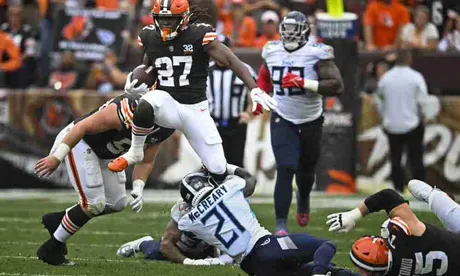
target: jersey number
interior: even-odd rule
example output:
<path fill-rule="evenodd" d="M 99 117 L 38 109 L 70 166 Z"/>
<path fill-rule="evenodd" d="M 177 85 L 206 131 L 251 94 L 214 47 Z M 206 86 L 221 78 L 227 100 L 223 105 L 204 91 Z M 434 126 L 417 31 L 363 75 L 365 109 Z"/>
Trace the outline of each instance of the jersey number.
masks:
<path fill-rule="evenodd" d="M 447 272 L 448 266 L 448 257 L 444 252 L 440 251 L 432 251 L 425 255 L 425 261 L 421 252 L 415 253 L 416 261 L 416 265 L 415 269 L 414 274 L 418 275 L 422 275 L 429 274 L 433 271 L 433 264 L 435 260 L 438 260 L 440 264 L 438 269 L 436 271 L 436 275 L 443 275 Z"/>
<path fill-rule="evenodd" d="M 286 96 L 300 95 L 305 93 L 305 90 L 300 88 L 282 88 L 282 79 L 285 74 L 285 73 L 289 72 L 297 75 L 301 77 L 302 78 L 304 78 L 304 68 L 300 67 L 291 67 L 273 66 L 272 69 L 271 75 L 273 86 L 273 93 L 277 95 Z"/>
<path fill-rule="evenodd" d="M 161 86 L 169 87 L 180 86 L 186 86 L 190 84 L 189 82 L 188 75 L 190 74 L 192 66 L 192 56 L 173 56 L 172 59 L 168 57 L 163 57 L 155 59 L 155 66 L 158 70 L 157 71 L 159 76 L 158 77 Z M 176 84 L 173 76 L 174 72 L 174 67 L 179 67 L 183 63 L 183 71 L 178 80 L 178 84 Z"/>
<path fill-rule="evenodd" d="M 120 154 L 125 151 L 129 149 L 131 144 L 131 140 L 127 138 L 125 138 L 119 141 L 112 141 L 108 142 L 106 146 L 109 151 L 113 154 L 116 155 Z"/>
<path fill-rule="evenodd" d="M 228 241 L 223 238 L 221 234 L 221 231 L 224 224 L 227 221 L 217 207 L 221 207 L 219 209 L 223 211 L 223 212 L 238 229 L 241 233 L 245 232 L 245 228 L 241 224 L 228 209 L 223 202 L 221 202 L 205 215 L 201 220 L 201 221 L 204 226 L 210 217 L 214 216 L 217 218 L 218 222 L 214 235 L 227 249 L 231 247 L 234 242 L 238 239 L 239 236 L 234 230 L 232 236 Z"/>

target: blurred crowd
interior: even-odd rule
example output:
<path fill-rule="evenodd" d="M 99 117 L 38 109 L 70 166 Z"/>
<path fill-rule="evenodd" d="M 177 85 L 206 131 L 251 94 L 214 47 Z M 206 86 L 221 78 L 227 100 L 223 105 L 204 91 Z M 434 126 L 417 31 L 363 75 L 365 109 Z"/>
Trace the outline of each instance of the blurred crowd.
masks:
<path fill-rule="evenodd" d="M 141 62 L 142 50 L 136 43 L 137 36 L 143 26 L 153 23 L 150 12 L 154 0 L 0 0 L 0 86 L 9 88 L 46 87 L 57 90 L 78 89 L 92 89 L 104 93 L 123 88 L 124 80 L 128 72 Z M 389 51 L 399 48 L 413 49 L 413 48 L 447 52 L 460 52 L 460 1 L 456 0 L 344 0 L 344 6 L 346 11 L 358 14 L 361 25 L 359 46 L 362 51 Z M 230 37 L 236 47 L 262 48 L 267 41 L 279 39 L 278 26 L 284 15 L 291 10 L 299 10 L 307 15 L 312 28 L 312 40 L 316 40 L 314 29 L 316 13 L 326 11 L 326 0 L 190 0 L 191 4 L 207 10 L 207 22 L 215 26 L 218 32 Z M 84 8 L 126 12 L 130 22 L 122 32 L 123 44 L 121 54 L 117 54 L 109 48 L 101 62 L 90 62 L 78 60 L 72 52 L 53 53 L 53 30 L 56 11 L 63 8 L 80 9 Z M 385 66 L 386 62 L 382 62 L 373 69 L 378 73 L 380 67 Z"/>

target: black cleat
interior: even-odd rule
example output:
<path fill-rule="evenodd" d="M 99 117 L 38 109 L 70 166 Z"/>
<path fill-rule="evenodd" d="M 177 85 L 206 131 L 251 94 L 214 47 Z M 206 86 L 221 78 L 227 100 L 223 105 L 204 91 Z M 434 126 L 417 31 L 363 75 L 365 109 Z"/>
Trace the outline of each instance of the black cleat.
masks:
<path fill-rule="evenodd" d="M 60 242 L 53 237 L 51 238 L 41 245 L 37 251 L 37 255 L 40 260 L 51 265 L 64 265 L 71 266 L 75 264 L 71 261 L 67 260 L 63 252 L 66 244 Z"/>
<path fill-rule="evenodd" d="M 44 226 L 48 231 L 51 237 L 53 237 L 54 232 L 56 231 L 60 224 L 65 214 L 65 210 L 60 212 L 48 213 L 42 216 L 42 223 Z M 65 256 L 68 252 L 66 244 L 64 242 L 64 248 L 63 252 Z"/>

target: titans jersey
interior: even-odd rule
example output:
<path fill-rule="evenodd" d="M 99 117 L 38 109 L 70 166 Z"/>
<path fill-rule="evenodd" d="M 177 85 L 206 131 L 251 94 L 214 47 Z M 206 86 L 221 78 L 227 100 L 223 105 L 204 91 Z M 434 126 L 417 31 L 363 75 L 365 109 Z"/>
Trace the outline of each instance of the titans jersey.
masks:
<path fill-rule="evenodd" d="M 413 236 L 407 224 L 401 218 L 393 218 L 385 223 L 381 233 L 387 240 L 388 247 L 390 248 L 392 263 L 386 275 L 391 276 L 456 276 L 460 275 L 460 235 L 426 224 L 426 230 L 422 236 Z"/>
<path fill-rule="evenodd" d="M 122 129 L 120 130 L 113 129 L 101 133 L 93 134 L 87 134 L 82 138 L 91 148 L 100 159 L 114 159 L 125 153 L 131 147 L 131 127 L 133 114 L 142 95 L 134 95 L 125 93 L 110 100 L 97 109 L 76 120 L 75 123 L 82 120 L 96 112 L 104 108 L 110 104 L 115 104 L 117 107 L 117 115 L 122 125 Z M 174 130 L 157 126 L 154 129 L 147 137 L 146 144 L 154 144 L 162 142 L 171 136 Z"/>
<path fill-rule="evenodd" d="M 226 253 L 232 257 L 238 259 L 243 257 L 250 252 L 257 241 L 261 238 L 271 233 L 261 226 L 252 212 L 250 207 L 243 194 L 242 190 L 245 186 L 245 182 L 242 178 L 235 176 L 229 176 L 222 185 L 217 188 L 199 204 L 193 208 L 179 220 L 179 230 L 193 233 L 198 238 Z"/>
<path fill-rule="evenodd" d="M 186 257 L 194 259 L 201 259 L 206 258 L 210 256 L 214 257 L 217 255 L 213 247 L 209 245 L 205 242 L 197 238 L 193 233 L 181 231 L 180 240 L 175 244 L 179 249 Z M 184 215 L 190 211 L 190 206 L 182 200 L 179 200 L 173 207 L 171 210 L 171 217 L 177 224 Z"/>
<path fill-rule="evenodd" d="M 318 76 L 315 67 L 320 60 L 334 59 L 333 48 L 324 44 L 308 43 L 296 51 L 290 52 L 284 49 L 283 44 L 279 41 L 271 41 L 266 44 L 262 52 L 262 57 L 270 75 L 273 88 L 273 97 L 278 103 L 276 111 L 281 117 L 295 124 L 300 124 L 312 121 L 318 118 L 323 113 L 323 108 L 322 96 L 317 93 L 311 92 L 301 88 L 282 88 L 281 86 L 283 77 L 289 72 L 297 75 L 304 79 L 313 80 L 318 80 Z"/>
<path fill-rule="evenodd" d="M 166 91 L 177 101 L 184 104 L 194 104 L 206 100 L 206 84 L 208 75 L 209 57 L 207 53 L 207 45 L 213 41 L 217 35 L 211 26 L 206 24 L 191 24 L 173 40 L 167 41 L 163 41 L 160 35 L 155 29 L 153 25 L 146 26 L 141 32 L 139 36 L 139 42 L 144 48 L 145 53 L 152 65 L 156 68 L 158 75 L 157 89 Z"/>

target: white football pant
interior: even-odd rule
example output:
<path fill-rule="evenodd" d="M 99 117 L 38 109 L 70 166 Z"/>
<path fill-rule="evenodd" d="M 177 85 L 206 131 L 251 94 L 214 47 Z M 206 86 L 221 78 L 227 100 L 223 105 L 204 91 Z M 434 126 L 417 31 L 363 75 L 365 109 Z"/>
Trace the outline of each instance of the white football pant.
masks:
<path fill-rule="evenodd" d="M 434 188 L 429 197 L 429 207 L 436 215 L 443 224 L 448 231 L 460 234 L 460 205 L 450 198 L 446 193 L 442 191 Z"/>
<path fill-rule="evenodd" d="M 65 159 L 65 163 L 70 181 L 73 187 L 80 197 L 80 205 L 89 213 L 96 216 L 102 214 L 104 210 L 108 213 L 112 212 L 121 211 L 126 207 L 126 193 L 125 188 L 126 176 L 124 171 L 119 173 L 114 173 L 108 170 L 108 163 L 112 160 L 99 159 L 94 152 L 84 140 L 81 140 L 71 151 Z M 51 153 L 60 144 L 64 137 L 75 124 L 71 123 L 60 132 L 56 138 Z"/>
<path fill-rule="evenodd" d="M 208 101 L 206 100 L 196 104 L 182 104 L 173 99 L 169 93 L 161 90 L 154 90 L 144 95 L 142 99 L 146 101 L 152 105 L 154 112 L 154 121 L 157 125 L 168 128 L 176 129 L 182 132 L 188 140 L 190 144 L 208 170 L 212 173 L 221 174 L 226 171 L 226 161 L 222 145 L 222 141 L 215 124 L 210 114 L 209 109 Z"/>

